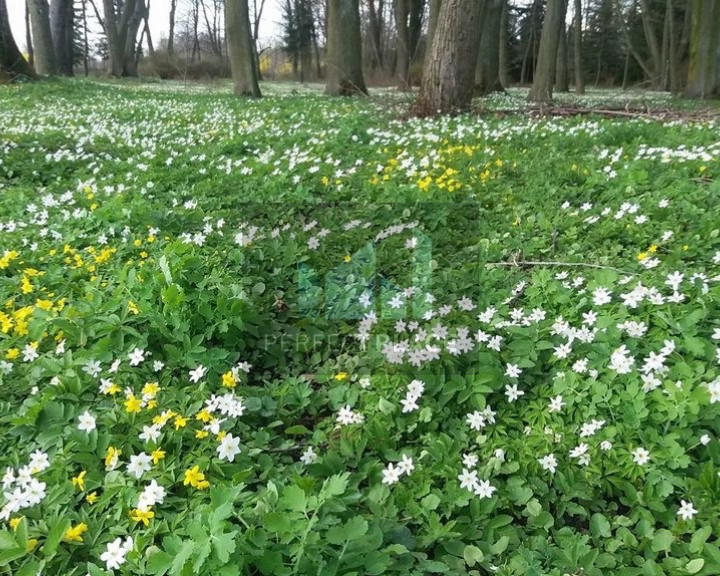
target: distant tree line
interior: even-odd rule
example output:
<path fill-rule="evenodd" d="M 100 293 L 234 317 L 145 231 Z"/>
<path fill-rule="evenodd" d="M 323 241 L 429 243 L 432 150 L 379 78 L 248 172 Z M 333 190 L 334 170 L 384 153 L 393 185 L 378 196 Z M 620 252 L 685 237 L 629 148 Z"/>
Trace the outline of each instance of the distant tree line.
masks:
<path fill-rule="evenodd" d="M 420 86 L 417 113 L 466 108 L 473 96 L 502 90 L 513 84 L 530 85 L 530 100 L 550 101 L 554 93 L 572 90 L 582 94 L 586 86 L 643 86 L 696 98 L 720 97 L 720 0 L 357 0 L 171 0 L 168 18 L 169 37 L 159 46 L 154 46 L 148 23 L 151 0 L 27 0 L 27 59 L 21 55 L 9 27 L 6 0 L 0 0 L 0 77 L 8 81 L 18 76 L 71 75 L 80 66 L 87 74 L 88 60 L 98 55 L 106 62 L 107 73 L 117 76 L 137 76 L 139 62 L 148 60 L 155 74 L 166 77 L 197 62 L 214 62 L 220 71 L 232 73 L 239 94 L 258 96 L 262 51 L 258 44 L 259 25 L 266 2 L 276 2 L 282 13 L 282 46 L 297 81 L 324 80 L 329 94 L 366 94 L 366 78 L 374 83 L 394 83 L 400 91 Z M 101 41 L 92 46 L 87 38 L 99 36 Z"/>

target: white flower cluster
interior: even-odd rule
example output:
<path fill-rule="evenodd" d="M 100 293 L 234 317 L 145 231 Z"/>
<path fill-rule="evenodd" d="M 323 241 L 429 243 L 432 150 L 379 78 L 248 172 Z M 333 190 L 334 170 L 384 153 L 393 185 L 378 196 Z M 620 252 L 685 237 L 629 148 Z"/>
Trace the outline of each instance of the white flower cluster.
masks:
<path fill-rule="evenodd" d="M 382 482 L 384 484 L 391 485 L 397 483 L 404 474 L 409 475 L 414 469 L 413 459 L 404 454 L 401 461 L 397 465 L 397 466 L 392 463 L 388 463 L 382 473 L 383 477 Z"/>
<path fill-rule="evenodd" d="M 33 477 L 47 469 L 50 465 L 48 455 L 39 450 L 32 453 L 28 464 L 16 470 L 8 467 L 2 479 L 3 493 L 5 503 L 0 510 L 0 520 L 6 521 L 10 519 L 11 515 L 27 508 L 40 504 L 46 495 L 46 483 L 40 481 Z"/>
<path fill-rule="evenodd" d="M 403 407 L 402 412 L 407 413 L 412 412 L 419 409 L 418 401 L 421 397 L 424 391 L 425 387 L 424 383 L 421 380 L 415 379 L 408 385 L 405 398 L 401 402 Z"/>
<path fill-rule="evenodd" d="M 145 487 L 138 499 L 137 509 L 143 511 L 147 511 L 154 506 L 163 503 L 166 493 L 165 488 L 157 483 L 157 481 L 153 479 L 150 484 Z"/>

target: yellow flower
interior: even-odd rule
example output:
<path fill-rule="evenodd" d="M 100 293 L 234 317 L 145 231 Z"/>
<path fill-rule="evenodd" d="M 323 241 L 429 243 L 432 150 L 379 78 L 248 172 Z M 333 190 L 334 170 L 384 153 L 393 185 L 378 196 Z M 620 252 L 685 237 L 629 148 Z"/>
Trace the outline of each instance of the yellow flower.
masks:
<path fill-rule="evenodd" d="M 352 258 L 351 257 L 350 255 L 345 255 L 344 258 L 344 262 L 348 263 L 349 262 L 350 262 Z"/>
<path fill-rule="evenodd" d="M 151 457 L 153 461 L 153 463 L 157 465 L 160 460 L 164 459 L 166 453 L 162 450 L 158 448 L 151 453 Z"/>
<path fill-rule="evenodd" d="M 150 509 L 145 511 L 138 509 L 136 509 L 131 512 L 131 518 L 136 522 L 142 522 L 145 527 L 149 526 L 149 521 L 155 516 L 154 512 Z"/>
<path fill-rule="evenodd" d="M 348 378 L 348 374 L 345 372 L 340 372 L 335 375 L 334 379 L 338 381 L 342 381 Z"/>
<path fill-rule="evenodd" d="M 52 301 L 48 300 L 37 299 L 36 302 L 36 307 L 47 311 L 52 309 L 53 304 Z"/>
<path fill-rule="evenodd" d="M 63 537 L 64 540 L 70 542 L 83 542 L 82 535 L 88 530 L 88 526 L 84 523 L 80 523 L 74 527 L 71 527 L 67 529 Z"/>
<path fill-rule="evenodd" d="M 85 499 L 90 505 L 94 504 L 97 500 L 98 496 L 97 497 L 97 492 L 93 491 L 87 495 Z"/>
<path fill-rule="evenodd" d="M 107 450 L 105 460 L 105 465 L 107 470 L 112 470 L 116 466 L 122 451 L 111 446 Z"/>
<path fill-rule="evenodd" d="M 34 539 L 28 539 L 27 542 L 26 551 L 29 552 L 33 550 L 37 544 L 39 540 L 32 538 Z"/>
<path fill-rule="evenodd" d="M 134 246 L 138 247 L 141 246 L 142 242 L 140 239 L 136 239 L 134 242 Z"/>
<path fill-rule="evenodd" d="M 135 395 L 130 395 L 124 404 L 125 406 L 126 412 L 131 413 L 137 413 L 141 412 L 141 402 Z"/>
<path fill-rule="evenodd" d="M 648 248 L 648 252 L 653 254 L 657 252 L 658 246 L 654 244 L 653 244 Z"/>
<path fill-rule="evenodd" d="M 185 471 L 183 484 L 186 486 L 190 485 L 196 489 L 203 490 L 209 487 L 209 482 L 206 481 L 204 473 L 201 472 L 198 465 L 195 465 L 194 467 Z"/>
<path fill-rule="evenodd" d="M 181 416 L 182 415 L 177 415 L 174 420 L 174 425 L 176 430 L 180 430 L 178 429 L 183 428 L 187 425 L 187 419 Z"/>
<path fill-rule="evenodd" d="M 638 252 L 637 259 L 640 261 L 642 261 L 648 258 L 648 253 L 646 252 L 640 252 L 639 254 Z"/>
<path fill-rule="evenodd" d="M 16 359 L 19 355 L 20 352 L 18 348 L 11 348 L 7 350 L 6 354 L 6 358 L 10 360 Z"/>
<path fill-rule="evenodd" d="M 110 395 L 114 395 L 122 390 L 120 388 L 116 383 L 111 382 L 109 387 L 106 389 L 105 394 Z"/>
<path fill-rule="evenodd" d="M 82 492 L 85 488 L 85 478 L 87 471 L 83 470 L 76 476 L 72 478 L 72 484 Z"/>
<path fill-rule="evenodd" d="M 17 529 L 23 518 L 24 517 L 18 517 L 11 519 L 9 522 L 10 527 L 14 530 L 18 530 Z"/>
<path fill-rule="evenodd" d="M 129 301 L 128 304 L 128 310 L 135 315 L 138 315 L 140 311 L 138 307 L 133 301 Z"/>
<path fill-rule="evenodd" d="M 195 434 L 195 437 L 198 439 L 203 439 L 209 436 L 209 432 L 204 430 L 197 430 Z"/>
<path fill-rule="evenodd" d="M 196 416 L 196 420 L 201 421 L 204 423 L 209 423 L 212 419 L 212 417 L 206 409 L 202 409 Z"/>
<path fill-rule="evenodd" d="M 150 397 L 154 397 L 158 392 L 160 390 L 159 386 L 157 382 L 149 382 L 144 385 L 142 390 L 142 394 Z"/>
<path fill-rule="evenodd" d="M 228 388 L 234 388 L 236 385 L 236 379 L 231 370 L 222 375 L 222 385 Z"/>
<path fill-rule="evenodd" d="M 24 275 L 22 278 L 22 282 L 21 289 L 23 293 L 24 294 L 28 294 L 33 292 L 34 288 L 32 284 L 29 280 L 27 276 Z"/>

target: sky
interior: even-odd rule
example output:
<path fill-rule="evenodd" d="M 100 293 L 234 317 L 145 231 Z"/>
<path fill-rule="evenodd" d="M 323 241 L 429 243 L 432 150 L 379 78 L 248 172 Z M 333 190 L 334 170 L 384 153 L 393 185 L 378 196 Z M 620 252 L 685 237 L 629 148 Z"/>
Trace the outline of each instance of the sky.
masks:
<path fill-rule="evenodd" d="M 259 32 L 261 44 L 265 44 L 280 36 L 281 30 L 280 24 L 281 16 L 280 8 L 281 0 L 266 0 L 265 6 Z M 158 43 L 161 38 L 167 38 L 170 0 L 150 0 L 150 7 L 149 24 L 154 43 Z M 25 52 L 25 0 L 6 0 L 13 35 L 17 44 L 21 51 Z M 184 13 L 189 2 L 188 0 L 178 0 L 178 14 Z M 102 0 L 96 0 L 96 4 L 101 11 Z M 93 14 L 92 7 L 88 6 L 89 13 Z"/>

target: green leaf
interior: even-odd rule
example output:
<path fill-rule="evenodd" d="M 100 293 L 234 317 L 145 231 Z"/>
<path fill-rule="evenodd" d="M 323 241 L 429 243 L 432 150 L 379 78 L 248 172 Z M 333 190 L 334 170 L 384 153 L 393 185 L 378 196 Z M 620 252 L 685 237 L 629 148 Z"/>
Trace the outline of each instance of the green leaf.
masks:
<path fill-rule="evenodd" d="M 146 553 L 147 560 L 146 567 L 147 572 L 156 576 L 162 576 L 169 571 L 173 563 L 173 556 L 161 550 L 153 545 Z"/>
<path fill-rule="evenodd" d="M 503 536 L 497 540 L 491 547 L 491 552 L 494 556 L 500 554 L 506 550 L 509 544 L 510 540 L 508 536 Z"/>
<path fill-rule="evenodd" d="M 342 495 L 346 491 L 350 474 L 346 472 L 340 474 L 334 475 L 325 481 L 321 490 L 321 497 L 325 498 Z"/>
<path fill-rule="evenodd" d="M 467 545 L 464 550 L 463 555 L 465 561 L 468 566 L 473 567 L 475 564 L 480 563 L 484 560 L 484 555 L 482 551 L 477 547 L 473 545 Z"/>
<path fill-rule="evenodd" d="M 52 557 L 55 553 L 62 537 L 70 526 L 71 523 L 69 519 L 59 519 L 54 522 L 49 531 L 43 548 L 43 553 L 46 558 Z"/>
<path fill-rule="evenodd" d="M 692 560 L 686 564 L 685 568 L 689 574 L 695 574 L 701 570 L 704 566 L 705 560 L 701 558 L 697 558 Z"/>
<path fill-rule="evenodd" d="M 344 538 L 349 541 L 356 540 L 363 537 L 368 532 L 368 522 L 360 516 L 355 516 L 347 521 L 343 527 Z"/>
<path fill-rule="evenodd" d="M 0 550 L 5 550 L 12 549 L 18 547 L 18 543 L 10 532 L 6 531 L 0 531 Z"/>
<path fill-rule="evenodd" d="M 179 549 L 175 554 L 169 572 L 172 576 L 179 576 L 184 568 L 186 562 L 189 560 L 193 553 L 195 548 L 195 542 L 187 540 L 189 541 L 183 541 Z"/>
<path fill-rule="evenodd" d="M 712 528 L 709 526 L 704 526 L 696 531 L 693 535 L 690 543 L 688 547 L 689 552 L 693 554 L 699 554 L 702 550 L 706 541 L 712 533 Z"/>
<path fill-rule="evenodd" d="M 231 554 L 235 551 L 236 546 L 235 541 L 236 533 L 234 530 L 233 532 L 213 534 L 213 547 L 219 561 L 223 564 L 227 563 Z"/>
<path fill-rule="evenodd" d="M 307 497 L 303 489 L 295 485 L 291 485 L 284 488 L 279 504 L 282 507 L 289 510 L 300 512 L 305 512 L 307 505 Z"/>
<path fill-rule="evenodd" d="M 591 517 L 590 526 L 591 534 L 595 539 L 612 537 L 611 526 L 608 520 L 600 513 L 596 513 Z"/>
<path fill-rule="evenodd" d="M 669 530 L 665 529 L 661 529 L 656 531 L 653 537 L 652 541 L 651 548 L 654 552 L 669 551 L 674 540 L 674 536 Z"/>

